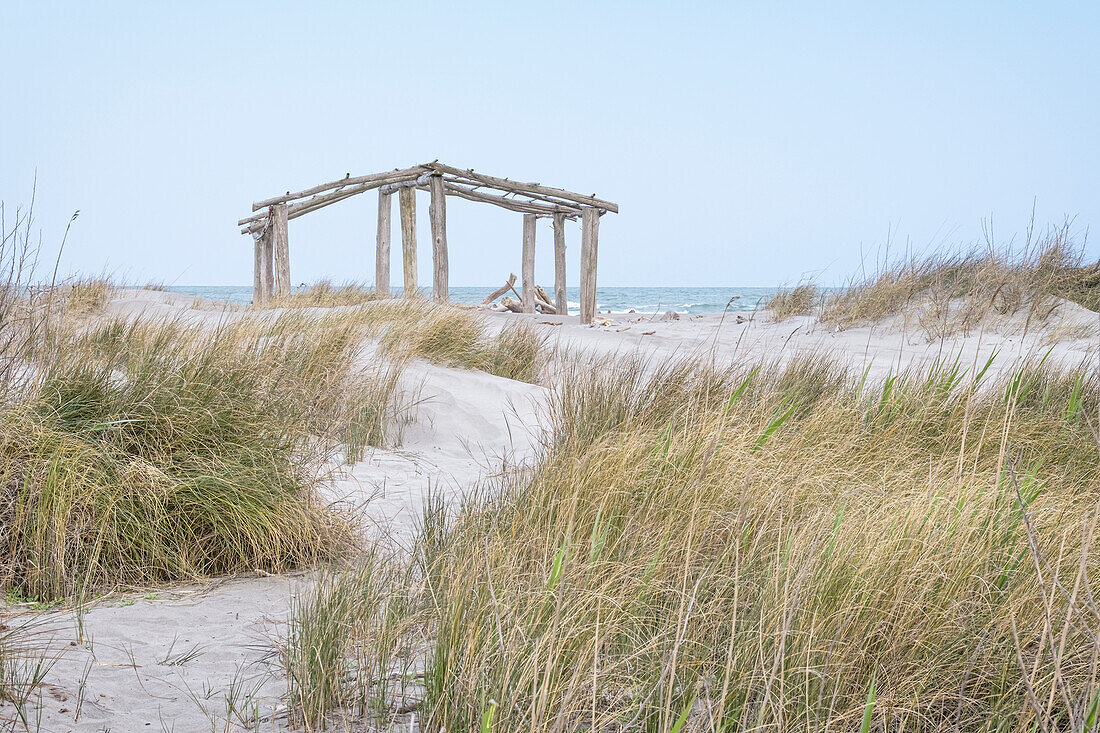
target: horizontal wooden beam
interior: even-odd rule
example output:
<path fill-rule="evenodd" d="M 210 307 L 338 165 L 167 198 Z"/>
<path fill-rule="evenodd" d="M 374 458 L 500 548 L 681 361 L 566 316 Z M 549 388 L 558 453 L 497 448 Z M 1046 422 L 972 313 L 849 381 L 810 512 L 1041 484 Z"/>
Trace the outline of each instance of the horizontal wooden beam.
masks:
<path fill-rule="evenodd" d="M 348 187 L 288 205 L 288 219 L 293 219 L 355 195 L 387 185 L 405 181 L 415 182 L 416 178 L 409 178 L 410 174 L 403 173 L 399 176 L 395 174 L 389 177 Z M 242 233 L 254 231 L 262 228 L 267 217 L 267 212 L 260 212 L 238 222 L 238 226 L 243 226 Z M 422 174 L 428 176 L 431 174 Z"/>
<path fill-rule="evenodd" d="M 290 205 L 289 210 L 292 216 L 296 214 L 301 215 L 360 193 L 415 178 L 414 174 L 402 172 L 401 174 L 395 174 L 382 178 L 338 190 L 331 193 L 316 196 Z"/>
<path fill-rule="evenodd" d="M 292 219 L 366 191 L 381 187 L 387 194 L 404 187 L 414 187 L 427 190 L 430 175 L 434 173 L 443 176 L 445 193 L 478 202 L 490 203 L 506 209 L 539 216 L 563 215 L 572 220 L 580 216 L 582 207 L 594 208 L 601 215 L 606 212 L 618 213 L 618 206 L 612 202 L 534 183 L 526 183 L 476 173 L 472 169 L 462 170 L 435 161 L 413 167 L 357 177 L 348 177 L 295 192 L 253 203 L 253 214 L 238 221 L 242 233 L 256 233 L 262 231 L 269 221 L 267 207 L 287 203 L 287 218 Z M 501 196 L 483 192 L 479 188 L 488 188 L 504 192 Z"/>
<path fill-rule="evenodd" d="M 409 187 L 424 187 L 429 185 L 433 173 L 425 172 L 413 179 L 409 178 L 396 182 L 384 184 L 381 188 L 381 192 L 385 194 L 391 194 L 398 191 L 400 188 Z"/>
<path fill-rule="evenodd" d="M 576 212 L 579 216 L 582 206 L 575 202 L 544 194 L 538 194 L 523 192 L 517 192 L 509 191 L 508 194 L 524 196 L 531 199 L 567 209 Z M 446 180 L 458 184 L 466 186 L 474 190 L 482 188 L 492 188 L 492 190 L 504 190 L 498 188 L 492 187 L 468 177 L 446 174 Z"/>
<path fill-rule="evenodd" d="M 516 193 L 537 194 L 555 197 L 569 201 L 606 210 L 618 214 L 618 206 L 614 203 L 596 198 L 592 196 L 586 196 L 561 189 L 544 186 L 534 183 L 524 183 L 476 173 L 472 170 L 462 170 L 436 162 L 422 166 L 440 172 L 472 180 L 484 185 L 502 190 Z"/>
<path fill-rule="evenodd" d="M 447 195 L 453 195 L 473 201 L 493 204 L 517 212 L 547 216 L 551 216 L 555 214 L 562 214 L 567 218 L 574 219 L 582 213 L 578 210 L 529 201 L 517 200 L 473 190 L 451 182 L 444 178 L 444 190 Z M 425 186 L 420 186 L 421 190 L 426 190 Z"/>
<path fill-rule="evenodd" d="M 350 177 L 350 174 L 343 179 L 320 185 L 294 193 L 288 192 L 283 195 L 253 203 L 252 210 L 256 211 L 278 203 L 284 203 L 334 189 L 359 184 L 372 182 L 396 176 L 409 175 L 415 177 L 426 170 L 424 166 L 416 166 L 406 169 L 396 169 L 392 171 L 355 177 Z"/>

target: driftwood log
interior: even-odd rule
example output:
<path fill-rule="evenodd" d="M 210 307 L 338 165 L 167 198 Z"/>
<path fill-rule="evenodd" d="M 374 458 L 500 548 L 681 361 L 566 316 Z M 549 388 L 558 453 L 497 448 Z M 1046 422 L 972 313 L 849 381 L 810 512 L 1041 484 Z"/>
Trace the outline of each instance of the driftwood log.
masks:
<path fill-rule="evenodd" d="M 514 284 L 517 276 L 513 273 L 510 273 L 509 277 L 505 284 L 486 297 L 481 303 L 482 306 L 488 305 L 506 293 L 510 290 L 514 290 Z"/>
<path fill-rule="evenodd" d="M 566 257 L 565 234 L 565 216 L 560 214 L 555 214 L 553 218 L 555 261 L 555 282 L 554 286 L 555 298 L 555 307 L 557 312 L 564 315 L 568 313 L 566 293 Z"/>
<path fill-rule="evenodd" d="M 507 310 L 516 313 L 523 313 L 523 307 L 521 303 L 507 296 L 501 299 L 500 305 Z"/>
<path fill-rule="evenodd" d="M 436 162 L 425 166 L 434 170 L 457 177 L 471 180 L 481 185 L 521 194 L 555 203 L 562 201 L 582 204 L 618 214 L 618 208 L 616 204 L 590 196 L 580 195 L 566 190 L 548 187 L 535 183 L 526 183 L 475 173 L 472 169 L 462 170 Z"/>
<path fill-rule="evenodd" d="M 283 204 L 276 204 L 271 207 L 270 241 L 272 250 L 273 272 L 273 293 L 275 298 L 284 298 L 290 295 L 289 249 L 287 220 L 287 206 Z"/>
<path fill-rule="evenodd" d="M 376 182 L 391 178 L 399 178 L 405 176 L 416 176 L 424 171 L 425 166 L 415 166 L 411 168 L 355 177 L 348 175 L 343 179 L 320 185 L 294 193 L 288 192 L 284 195 L 253 203 L 253 212 L 268 206 L 301 198 L 333 189 L 359 184 Z"/>
<path fill-rule="evenodd" d="M 433 300 L 446 303 L 449 299 L 449 259 L 446 229 L 446 204 L 442 176 L 433 174 L 430 178 L 430 217 L 433 246 Z"/>
<path fill-rule="evenodd" d="M 551 302 L 551 298 L 543 287 L 535 285 L 535 294 L 536 304 L 544 314 L 557 314 L 558 310 Z"/>
<path fill-rule="evenodd" d="M 523 235 L 521 273 L 522 295 L 522 301 L 524 312 L 531 313 L 535 312 L 534 276 L 536 225 L 536 217 L 532 214 L 523 214 Z"/>
<path fill-rule="evenodd" d="M 402 234 L 403 270 L 403 297 L 408 298 L 417 297 L 417 255 L 415 189 L 409 188 L 401 188 L 399 194 L 399 205 Z"/>
<path fill-rule="evenodd" d="M 597 210 L 590 208 L 585 208 L 582 217 L 581 276 L 580 289 L 580 319 L 582 323 L 591 323 L 595 315 L 596 303 L 596 278 L 599 216 Z"/>
<path fill-rule="evenodd" d="M 391 194 L 379 192 L 376 243 L 376 265 L 375 290 L 388 298 L 391 292 L 390 287 L 390 252 L 391 230 L 391 215 L 392 211 Z"/>

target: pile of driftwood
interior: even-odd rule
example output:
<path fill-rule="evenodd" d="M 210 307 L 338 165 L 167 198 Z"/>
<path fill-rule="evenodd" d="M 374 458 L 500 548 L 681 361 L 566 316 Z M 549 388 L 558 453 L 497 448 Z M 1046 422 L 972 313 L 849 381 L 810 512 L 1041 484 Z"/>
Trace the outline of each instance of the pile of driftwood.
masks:
<path fill-rule="evenodd" d="M 508 312 L 523 313 L 522 297 L 515 289 L 516 274 L 511 273 L 504 285 L 494 291 L 483 300 L 480 305 L 496 312 Z M 551 299 L 546 290 L 541 286 L 535 285 L 535 306 L 537 311 L 543 314 L 558 315 L 558 309 L 552 304 Z M 508 291 L 515 295 L 516 299 L 507 296 Z M 500 298 L 499 304 L 493 302 Z"/>

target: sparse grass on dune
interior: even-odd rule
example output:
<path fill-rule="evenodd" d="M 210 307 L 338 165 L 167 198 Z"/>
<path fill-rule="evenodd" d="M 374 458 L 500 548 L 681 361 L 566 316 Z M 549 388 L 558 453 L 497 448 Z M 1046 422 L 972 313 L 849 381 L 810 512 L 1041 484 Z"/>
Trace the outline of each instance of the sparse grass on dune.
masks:
<path fill-rule="evenodd" d="M 483 353 L 485 371 L 505 378 L 533 383 L 538 382 L 549 359 L 547 341 L 547 336 L 539 333 L 529 324 L 519 321 L 512 321 L 505 324 L 497 334 L 489 340 Z"/>
<path fill-rule="evenodd" d="M 775 321 L 781 321 L 792 316 L 800 316 L 810 314 L 814 308 L 821 304 L 823 296 L 818 287 L 812 283 L 801 283 L 793 288 L 782 288 L 767 303 L 765 307 L 771 310 Z"/>
<path fill-rule="evenodd" d="M 310 731 L 329 729 L 354 729 L 353 721 L 365 718 L 394 722 L 394 711 L 413 701 L 422 687 L 413 680 L 423 646 L 419 616 L 410 604 L 409 564 L 401 558 L 381 555 L 376 547 L 357 560 L 355 568 L 322 573 L 315 587 L 295 599 L 288 629 L 276 649 L 287 678 L 289 710 L 292 722 Z"/>
<path fill-rule="evenodd" d="M 484 336 L 484 324 L 481 317 L 471 312 L 455 308 L 435 306 L 428 310 L 413 314 L 412 318 L 391 323 L 382 336 L 380 345 L 389 353 L 401 353 L 448 366 L 456 366 L 471 369 L 480 369 L 484 362 L 482 340 Z"/>
<path fill-rule="evenodd" d="M 380 293 L 370 287 L 360 283 L 352 282 L 333 284 L 330 280 L 322 279 L 311 285 L 294 290 L 289 296 L 273 300 L 268 307 L 285 308 L 353 306 L 389 298 L 388 294 Z"/>
<path fill-rule="evenodd" d="M 1082 730 L 1098 711 L 1097 612 L 1091 599 L 1100 553 L 1092 552 L 1100 499 L 1100 454 L 1094 429 L 1100 398 L 1095 372 L 1031 363 L 994 383 L 953 363 L 868 385 L 827 360 L 814 359 L 779 367 L 713 369 L 690 361 L 649 368 L 636 360 L 576 363 L 562 375 L 552 406 L 554 432 L 541 462 L 468 503 L 454 520 L 432 504 L 416 547 L 416 585 L 426 635 L 436 641 L 428 662 L 420 721 L 427 730 L 771 730 L 865 729 L 870 730 Z"/>
<path fill-rule="evenodd" d="M 56 650 L 51 649 L 46 629 L 37 622 L 23 620 L 17 623 L 0 625 L 0 721 L 8 725 L 7 730 L 32 730 L 31 726 L 36 723 L 32 711 L 28 710 L 28 703 L 36 693 L 40 693 L 41 686 L 59 656 Z"/>
<path fill-rule="evenodd" d="M 85 277 L 74 279 L 64 285 L 62 289 L 64 300 L 63 306 L 67 315 L 74 317 L 86 316 L 101 311 L 113 295 L 117 292 L 118 288 L 107 277 Z"/>
<path fill-rule="evenodd" d="M 1057 309 L 1058 299 L 1070 300 L 1092 310 L 1100 310 L 1100 265 L 1084 262 L 1083 249 L 1073 243 L 1070 225 L 1066 224 L 1037 239 L 1030 237 L 1021 248 L 984 246 L 964 251 L 942 251 L 882 265 L 870 275 L 854 279 L 845 287 L 827 296 L 822 311 L 822 320 L 841 328 L 870 323 L 893 315 L 914 313 L 920 326 L 933 339 L 975 327 L 991 316 L 1023 314 L 1028 324 L 1044 323 Z"/>
<path fill-rule="evenodd" d="M 32 394 L 18 396 L 0 418 L 0 474 L 6 531 L 0 543 L 0 582 L 28 597 L 61 598 L 93 588 L 143 584 L 255 569 L 281 570 L 335 558 L 348 534 L 344 521 L 322 506 L 312 493 L 325 465 L 344 442 L 349 456 L 361 455 L 365 444 L 382 442 L 396 405 L 396 378 L 401 365 L 362 367 L 359 358 L 365 326 L 350 313 L 321 317 L 287 314 L 274 319 L 241 319 L 207 330 L 184 321 L 110 321 L 64 334 L 52 355 L 38 364 L 40 385 Z"/>
<path fill-rule="evenodd" d="M 537 332 L 531 325 L 518 321 L 507 322 L 493 337 L 487 336 L 483 317 L 468 310 L 444 306 L 435 306 L 428 309 L 406 311 L 404 318 L 394 320 L 382 335 L 381 343 L 386 353 L 422 358 L 443 365 L 483 371 L 506 378 L 530 382 L 538 381 L 549 358 L 546 336 Z"/>

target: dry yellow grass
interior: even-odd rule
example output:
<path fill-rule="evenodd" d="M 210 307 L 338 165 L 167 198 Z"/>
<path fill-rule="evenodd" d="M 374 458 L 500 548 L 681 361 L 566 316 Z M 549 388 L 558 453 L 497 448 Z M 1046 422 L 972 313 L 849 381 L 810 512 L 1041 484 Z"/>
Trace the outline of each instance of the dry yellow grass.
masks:
<path fill-rule="evenodd" d="M 102 311 L 111 297 L 117 292 L 118 288 L 106 278 L 76 278 L 62 287 L 63 299 L 63 307 L 68 315 L 74 317 L 82 317 Z"/>
<path fill-rule="evenodd" d="M 275 571 L 335 558 L 349 537 L 345 521 L 315 500 L 314 491 L 331 459 L 342 452 L 349 461 L 361 457 L 365 446 L 386 443 L 403 406 L 398 386 L 401 362 L 371 363 L 360 360 L 367 324 L 354 311 L 320 316 L 291 313 L 274 318 L 242 318 L 204 329 L 182 317 L 168 321 L 103 321 L 54 333 L 50 346 L 35 353 L 36 380 L 8 393 L 0 419 L 0 504 L 5 532 L 0 543 L 0 586 L 46 601 L 119 585 L 136 585 L 259 568 Z"/>
<path fill-rule="evenodd" d="M 1083 730 L 1098 708 L 1096 611 L 1090 600 L 1100 555 L 1092 551 L 1100 501 L 1100 450 L 1094 430 L 1100 397 L 1094 371 L 1064 372 L 1032 363 L 993 383 L 952 363 L 867 385 L 826 359 L 775 366 L 716 369 L 687 361 L 650 370 L 632 360 L 579 363 L 562 375 L 553 404 L 554 432 L 542 461 L 467 502 L 456 519 L 436 503 L 428 508 L 411 569 L 389 573 L 405 632 L 382 632 L 382 614 L 361 615 L 331 669 L 379 669 L 376 656 L 406 654 L 424 634 L 433 640 L 418 716 L 428 730 L 787 730 L 858 729 L 865 718 L 870 730 Z M 383 722 L 403 697 L 384 674 L 356 678 L 351 690 L 376 700 L 367 717 Z M 311 715 L 331 710 L 315 696 Z M 346 688 L 328 702 L 348 701 Z"/>
<path fill-rule="evenodd" d="M 775 321 L 781 321 L 792 316 L 808 315 L 822 303 L 823 296 L 819 288 L 814 283 L 802 283 L 793 288 L 782 288 L 767 303 L 765 307 L 771 310 Z"/>
<path fill-rule="evenodd" d="M 296 289 L 288 296 L 275 299 L 266 307 L 277 308 L 331 307 L 360 305 L 388 298 L 389 294 L 383 294 L 364 284 L 353 282 L 346 282 L 337 285 L 326 279 L 322 279 L 312 285 Z"/>
<path fill-rule="evenodd" d="M 548 339 L 527 322 L 509 321 L 493 337 L 487 336 L 485 320 L 481 315 L 466 309 L 435 305 L 428 309 L 408 309 L 400 314 L 390 323 L 380 341 L 387 353 L 424 359 L 444 365 L 486 371 L 497 376 L 531 382 L 538 382 L 549 359 Z"/>
<path fill-rule="evenodd" d="M 1067 224 L 1036 238 L 1031 235 L 1019 249 L 984 246 L 960 252 L 937 252 L 883 265 L 871 275 L 851 280 L 845 288 L 830 294 L 825 300 L 821 315 L 823 321 L 840 328 L 866 324 L 899 314 L 915 314 L 917 322 L 931 340 L 979 326 L 991 317 L 1023 314 L 1028 325 L 1043 323 L 1055 310 L 1060 298 L 1074 301 L 1092 310 L 1100 310 L 1100 264 L 1089 264 L 1084 261 L 1082 248 L 1074 244 L 1070 228 Z"/>

